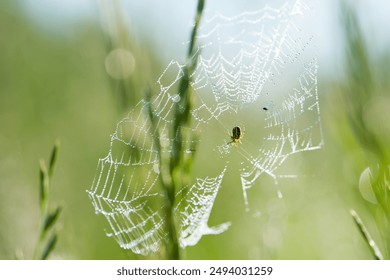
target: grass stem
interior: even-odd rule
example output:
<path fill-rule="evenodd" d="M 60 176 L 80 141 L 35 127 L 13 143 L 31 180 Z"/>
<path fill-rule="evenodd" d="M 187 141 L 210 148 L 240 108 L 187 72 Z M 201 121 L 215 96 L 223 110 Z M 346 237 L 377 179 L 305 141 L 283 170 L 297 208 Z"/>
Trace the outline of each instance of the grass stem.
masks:
<path fill-rule="evenodd" d="M 189 143 L 195 136 L 187 132 L 191 122 L 191 110 L 193 106 L 193 94 L 191 86 L 192 76 L 197 64 L 196 36 L 205 4 L 205 0 L 199 0 L 198 2 L 194 25 L 192 30 L 188 52 L 187 62 L 183 69 L 183 75 L 179 82 L 178 95 L 181 99 L 175 104 L 174 113 L 174 118 L 171 129 L 171 137 L 173 140 L 169 159 L 165 159 L 162 154 L 158 128 L 155 114 L 151 105 L 151 91 L 149 89 L 146 95 L 146 99 L 149 106 L 148 109 L 149 118 L 151 122 L 154 133 L 154 142 L 159 152 L 160 166 L 160 178 L 164 195 L 166 199 L 164 203 L 164 212 L 167 234 L 167 239 L 165 245 L 167 259 L 180 259 L 180 250 L 177 224 L 174 211 L 175 207 L 175 195 L 177 190 L 188 183 L 186 178 L 189 178 L 190 169 L 194 154 L 189 155 L 185 153 L 186 147 L 186 143 Z"/>
<path fill-rule="evenodd" d="M 375 259 L 378 260 L 383 260 L 383 256 L 375 242 L 372 238 L 364 224 L 357 213 L 353 210 L 350 210 L 350 213 L 354 221 L 363 237 Z"/>

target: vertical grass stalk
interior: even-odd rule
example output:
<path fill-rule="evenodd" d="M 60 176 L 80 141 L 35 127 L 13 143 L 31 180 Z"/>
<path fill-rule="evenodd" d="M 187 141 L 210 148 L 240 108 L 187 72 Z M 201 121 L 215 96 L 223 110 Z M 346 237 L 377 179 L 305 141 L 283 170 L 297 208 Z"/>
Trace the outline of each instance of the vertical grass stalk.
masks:
<path fill-rule="evenodd" d="M 40 168 L 39 172 L 40 176 L 40 194 L 39 198 L 40 208 L 40 223 L 38 240 L 35 249 L 33 258 L 43 260 L 47 259 L 49 255 L 53 250 L 57 242 L 58 236 L 55 227 L 57 221 L 61 212 L 61 207 L 57 206 L 52 210 L 49 209 L 49 192 L 51 184 L 50 184 L 54 171 L 55 165 L 57 160 L 59 147 L 59 142 L 56 142 L 52 150 L 48 169 L 44 161 L 45 160 L 40 160 Z"/>
<path fill-rule="evenodd" d="M 169 259 L 180 259 L 180 251 L 177 224 L 174 211 L 175 203 L 175 194 L 178 189 L 188 185 L 194 153 L 186 153 L 187 147 L 185 146 L 197 137 L 188 131 L 191 124 L 191 110 L 194 102 L 193 91 L 191 87 L 192 77 L 197 65 L 198 51 L 196 44 L 197 33 L 203 11 L 205 0 L 199 0 L 198 2 L 194 25 L 191 34 L 190 42 L 187 55 L 187 62 L 183 69 L 183 76 L 180 78 L 178 91 L 179 101 L 175 103 L 174 114 L 174 118 L 170 132 L 172 141 L 169 158 L 164 157 L 161 151 L 158 128 L 156 121 L 156 116 L 151 107 L 151 90 L 149 89 L 146 95 L 147 102 L 149 105 L 148 109 L 149 117 L 153 127 L 154 135 L 154 142 L 159 151 L 160 167 L 160 177 L 163 190 L 166 199 L 164 203 L 164 212 L 167 234 L 167 239 L 165 245 L 166 257 Z M 195 146 L 190 148 L 195 151 Z"/>
<path fill-rule="evenodd" d="M 375 258 L 377 260 L 383 260 L 383 256 L 378 247 L 373 239 L 362 221 L 357 213 L 353 210 L 351 210 L 350 213 L 362 236 L 369 247 L 370 250 L 372 254 Z"/>

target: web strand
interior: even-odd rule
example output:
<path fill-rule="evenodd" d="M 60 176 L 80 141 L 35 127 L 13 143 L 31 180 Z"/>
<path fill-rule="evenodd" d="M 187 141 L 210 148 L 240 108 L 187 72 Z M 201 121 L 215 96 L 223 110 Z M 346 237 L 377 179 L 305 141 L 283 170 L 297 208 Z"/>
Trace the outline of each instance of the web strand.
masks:
<path fill-rule="evenodd" d="M 278 179 L 292 176 L 280 172 L 280 167 L 293 155 L 322 148 L 323 142 L 317 86 L 318 65 L 312 50 L 312 37 L 304 31 L 305 16 L 309 7 L 302 1 L 289 1 L 279 8 L 265 7 L 258 11 L 242 13 L 233 17 L 228 17 L 218 14 L 207 20 L 200 30 L 197 41 L 201 42 L 197 67 L 192 77 L 192 87 L 196 96 L 196 105 L 191 112 L 193 120 L 191 127 L 182 128 L 200 134 L 200 140 L 190 140 L 184 147 L 199 146 L 199 158 L 203 153 L 213 160 L 213 168 L 219 171 L 203 174 L 207 171 L 199 169 L 190 186 L 181 186 L 176 195 L 175 215 L 179 223 L 179 242 L 181 247 L 194 246 L 204 235 L 222 233 L 230 226 L 229 222 L 210 227 L 208 223 L 216 197 L 224 183 L 225 174 L 237 170 L 241 183 L 244 207 L 249 210 L 250 190 L 262 176 L 268 176 L 277 183 Z M 161 143 L 161 154 L 170 156 L 173 140 L 169 130 L 175 117 L 173 109 L 178 100 L 177 88 L 185 66 L 173 60 L 163 72 L 157 82 L 160 88 L 159 92 L 150 102 L 143 100 L 120 122 L 111 138 L 110 150 L 107 156 L 99 160 L 95 178 L 88 193 L 97 214 L 102 214 L 108 223 L 107 235 L 113 237 L 121 247 L 143 255 L 158 251 L 165 239 L 163 202 L 159 179 L 160 169 L 159 152 L 153 140 L 155 134 L 148 118 L 148 105 L 153 108 L 156 118 L 156 127 Z M 239 127 L 243 134 L 238 143 L 229 144 L 233 127 Z"/>

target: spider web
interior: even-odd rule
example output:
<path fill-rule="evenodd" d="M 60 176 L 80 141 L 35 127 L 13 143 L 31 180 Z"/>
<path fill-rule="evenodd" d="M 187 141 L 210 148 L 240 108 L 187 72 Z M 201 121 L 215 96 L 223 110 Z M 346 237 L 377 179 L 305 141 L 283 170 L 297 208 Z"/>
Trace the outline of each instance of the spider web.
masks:
<path fill-rule="evenodd" d="M 209 228 L 208 221 L 217 195 L 228 172 L 238 172 L 241 183 L 244 205 L 249 210 L 248 192 L 262 175 L 270 176 L 277 184 L 279 178 L 290 176 L 280 171 L 283 163 L 290 157 L 301 152 L 319 149 L 322 145 L 322 137 L 317 87 L 317 62 L 312 51 L 311 36 L 304 32 L 305 17 L 308 7 L 301 1 L 295 1 L 276 8 L 267 6 L 258 11 L 242 13 L 231 18 L 218 14 L 206 20 L 201 28 L 197 39 L 200 43 L 197 67 L 192 77 L 192 85 L 197 102 L 192 112 L 192 126 L 184 129 L 200 135 L 197 153 L 202 153 L 213 159 L 213 168 L 195 168 L 194 183 L 189 186 L 182 186 L 176 195 L 175 215 L 179 223 L 179 242 L 182 248 L 195 245 L 204 235 L 221 233 L 229 227 L 229 221 Z M 110 225 L 106 235 L 114 237 L 121 247 L 143 255 L 158 251 L 166 237 L 163 206 L 164 200 L 159 181 L 160 166 L 158 150 L 153 140 L 157 128 L 161 144 L 161 158 L 170 156 L 173 139 L 168 132 L 175 117 L 173 108 L 180 98 L 177 93 L 179 81 L 184 74 L 184 65 L 172 60 L 158 80 L 160 91 L 150 102 L 143 100 L 120 122 L 111 138 L 110 150 L 107 156 L 99 160 L 95 178 L 88 193 L 97 214 L 103 214 Z M 231 130 L 237 125 L 243 131 L 238 144 L 231 143 Z M 149 105 L 154 110 L 157 125 L 153 128 L 148 117 Z M 191 153 L 195 144 L 195 140 L 185 143 L 187 153 Z"/>

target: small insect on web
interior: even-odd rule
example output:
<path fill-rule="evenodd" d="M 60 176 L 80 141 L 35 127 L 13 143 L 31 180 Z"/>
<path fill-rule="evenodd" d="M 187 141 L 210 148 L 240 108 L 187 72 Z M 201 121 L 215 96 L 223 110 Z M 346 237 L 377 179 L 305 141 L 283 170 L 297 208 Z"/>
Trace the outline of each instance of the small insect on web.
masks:
<path fill-rule="evenodd" d="M 282 166 L 288 159 L 299 153 L 322 148 L 323 142 L 317 87 L 317 72 L 318 68 L 312 45 L 312 35 L 305 32 L 306 16 L 310 7 L 303 1 L 286 1 L 279 9 L 267 6 L 259 11 L 247 12 L 231 17 L 216 14 L 203 27 L 200 37 L 205 42 L 199 59 L 198 74 L 194 86 L 197 90 L 199 103 L 193 112 L 201 127 L 220 127 L 222 131 L 232 131 L 230 143 L 241 143 L 242 126 L 233 126 L 233 131 L 228 125 L 239 120 L 246 128 L 245 143 L 232 147 L 222 140 L 214 149 L 223 161 L 222 165 L 231 173 L 230 163 L 240 162 L 239 172 L 245 205 L 249 210 L 248 192 L 262 175 L 269 176 L 277 183 L 280 178 L 292 176 L 280 172 Z M 213 139 L 208 139 L 206 143 L 212 143 Z"/>
<path fill-rule="evenodd" d="M 232 130 L 231 141 L 227 143 L 229 144 L 233 144 L 237 145 L 237 144 L 241 143 L 241 141 L 244 135 L 244 131 L 238 126 L 234 126 Z"/>
<path fill-rule="evenodd" d="M 257 11 L 241 13 L 232 17 L 227 17 L 220 14 L 209 16 L 199 30 L 198 41 L 202 43 L 199 47 L 198 63 L 193 76 L 191 86 L 196 96 L 196 103 L 191 112 L 192 122 L 190 127 L 183 127 L 183 130 L 199 133 L 199 139 L 193 139 L 184 145 L 188 151 L 197 143 L 197 155 L 201 160 L 195 161 L 194 176 L 190 185 L 183 186 L 176 193 L 175 214 L 179 223 L 179 243 L 182 248 L 196 245 L 203 235 L 223 233 L 229 226 L 228 221 L 212 227 L 208 225 L 214 203 L 228 173 L 238 173 L 245 207 L 249 209 L 248 192 L 262 175 L 269 176 L 276 181 L 285 175 L 278 172 L 284 161 L 296 154 L 321 148 L 323 141 L 317 87 L 317 62 L 311 50 L 312 35 L 304 33 L 305 17 L 309 9 L 304 1 L 287 1 L 281 7 L 267 6 Z M 159 93 L 150 100 L 143 100 L 120 122 L 111 138 L 111 145 L 107 156 L 99 160 L 95 178 L 88 193 L 96 212 L 103 215 L 108 223 L 107 235 L 113 236 L 121 247 L 143 255 L 158 251 L 167 237 L 163 207 L 164 200 L 159 183 L 160 167 L 159 151 L 153 139 L 157 129 L 161 145 L 161 156 L 169 156 L 175 137 L 170 136 L 170 128 L 175 119 L 174 107 L 178 100 L 177 88 L 184 73 L 184 66 L 176 61 L 171 61 L 157 82 L 160 88 Z M 148 117 L 148 110 L 151 106 L 154 110 L 156 127 L 152 126 Z M 237 160 L 229 161 L 229 156 L 238 156 Z M 240 163 L 239 170 L 235 170 L 235 163 Z M 203 168 L 209 162 L 213 168 Z"/>

